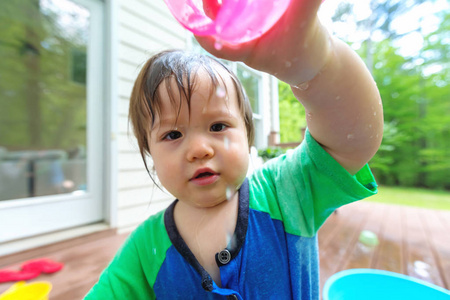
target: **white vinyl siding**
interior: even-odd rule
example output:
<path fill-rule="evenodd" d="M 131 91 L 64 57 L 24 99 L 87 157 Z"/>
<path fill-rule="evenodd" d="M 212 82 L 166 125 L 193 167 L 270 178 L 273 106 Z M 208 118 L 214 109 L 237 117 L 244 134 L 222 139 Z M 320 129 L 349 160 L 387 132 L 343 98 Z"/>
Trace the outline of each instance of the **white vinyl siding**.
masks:
<path fill-rule="evenodd" d="M 119 2 L 118 23 L 119 44 L 118 49 L 118 114 L 117 119 L 118 125 L 117 148 L 118 153 L 117 158 L 118 171 L 117 184 L 117 218 L 116 225 L 120 232 L 131 230 L 149 216 L 166 207 L 173 200 L 172 196 L 159 190 L 153 183 L 146 172 L 138 150 L 137 142 L 132 135 L 131 129 L 128 124 L 128 111 L 129 99 L 134 82 L 143 64 L 152 54 L 165 49 L 174 48 L 186 49 L 187 33 L 172 17 L 163 0 L 122 0 Z"/>

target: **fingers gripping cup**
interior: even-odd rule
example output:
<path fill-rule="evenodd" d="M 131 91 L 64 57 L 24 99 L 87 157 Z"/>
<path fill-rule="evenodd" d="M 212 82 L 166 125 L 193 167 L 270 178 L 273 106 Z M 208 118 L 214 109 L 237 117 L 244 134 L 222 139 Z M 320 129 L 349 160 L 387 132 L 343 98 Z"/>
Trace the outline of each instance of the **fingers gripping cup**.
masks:
<path fill-rule="evenodd" d="M 231 44 L 240 44 L 257 38 L 269 30 L 280 18 L 284 13 L 292 0 L 165 0 L 165 1 L 171 12 L 181 25 L 196 35 L 201 36 L 214 36 L 217 41 L 222 41 Z"/>

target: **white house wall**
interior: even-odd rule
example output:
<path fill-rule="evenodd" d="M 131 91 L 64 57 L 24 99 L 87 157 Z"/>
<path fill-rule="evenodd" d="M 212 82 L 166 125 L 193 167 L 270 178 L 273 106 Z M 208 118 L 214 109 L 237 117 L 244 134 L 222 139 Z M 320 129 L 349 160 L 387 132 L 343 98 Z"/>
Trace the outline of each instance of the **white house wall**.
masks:
<path fill-rule="evenodd" d="M 143 64 L 153 53 L 170 48 L 186 48 L 187 33 L 173 18 L 162 0 L 120 0 L 118 16 L 119 22 L 118 31 L 119 37 L 118 62 L 118 126 L 119 134 L 117 138 L 118 147 L 118 170 L 117 187 L 118 191 L 117 202 L 117 225 L 119 232 L 130 231 L 149 216 L 166 207 L 174 198 L 168 194 L 161 192 L 153 183 L 146 172 L 138 150 L 137 143 L 132 134 L 128 124 L 128 107 L 132 86 Z"/>

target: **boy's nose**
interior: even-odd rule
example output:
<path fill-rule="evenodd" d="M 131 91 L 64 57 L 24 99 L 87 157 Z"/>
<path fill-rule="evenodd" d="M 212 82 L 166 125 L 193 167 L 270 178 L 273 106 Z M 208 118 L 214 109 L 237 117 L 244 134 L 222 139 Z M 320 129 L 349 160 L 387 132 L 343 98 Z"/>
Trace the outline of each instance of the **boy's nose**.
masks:
<path fill-rule="evenodd" d="M 214 155 L 214 150 L 211 144 L 207 138 L 203 137 L 197 137 L 191 139 L 187 146 L 187 157 L 188 161 L 194 161 L 200 159 L 208 158 L 212 158 Z"/>

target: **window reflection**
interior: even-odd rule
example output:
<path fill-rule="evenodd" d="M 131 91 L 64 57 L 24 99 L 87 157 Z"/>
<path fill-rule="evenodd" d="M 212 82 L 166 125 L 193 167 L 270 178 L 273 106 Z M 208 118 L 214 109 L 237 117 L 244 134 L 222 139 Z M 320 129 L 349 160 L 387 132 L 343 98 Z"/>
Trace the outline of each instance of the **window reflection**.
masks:
<path fill-rule="evenodd" d="M 260 114 L 258 102 L 259 96 L 259 86 L 260 76 L 255 75 L 244 67 L 238 64 L 237 69 L 237 76 L 243 85 L 251 104 L 252 109 L 255 114 Z"/>
<path fill-rule="evenodd" d="M 87 187 L 86 163 L 87 111 L 86 93 L 87 47 L 89 35 L 89 10 L 65 0 L 12 0 L 0 2 L 0 27 L 2 31 L 0 38 L 0 112 L 0 200 L 6 200 L 66 193 L 78 193 L 86 191 Z"/>

